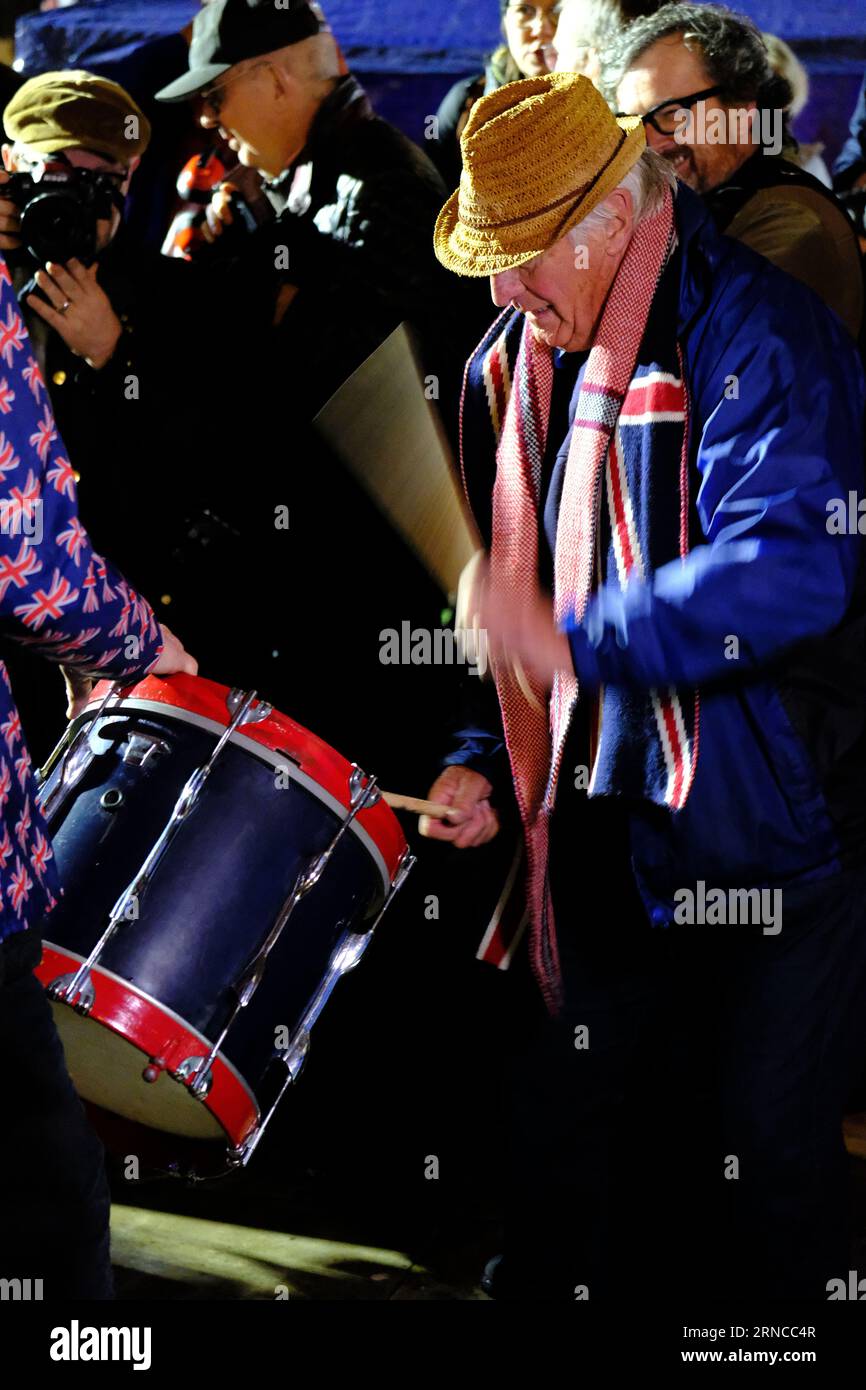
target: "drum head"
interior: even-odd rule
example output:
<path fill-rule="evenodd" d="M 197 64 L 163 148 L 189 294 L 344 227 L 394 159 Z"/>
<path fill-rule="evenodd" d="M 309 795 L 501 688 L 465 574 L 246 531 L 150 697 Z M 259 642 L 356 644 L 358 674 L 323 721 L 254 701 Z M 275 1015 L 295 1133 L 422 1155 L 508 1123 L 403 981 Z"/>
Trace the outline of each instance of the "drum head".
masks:
<path fill-rule="evenodd" d="M 148 1056 L 133 1044 L 91 1018 L 83 1017 L 63 1004 L 53 1003 L 54 1018 L 64 1047 L 69 1073 L 81 1097 L 129 1120 L 166 1133 L 198 1140 L 225 1138 L 225 1131 L 213 1114 L 182 1085 L 163 1071 L 152 1084 L 143 1083 L 142 1074 L 148 1063 Z"/>

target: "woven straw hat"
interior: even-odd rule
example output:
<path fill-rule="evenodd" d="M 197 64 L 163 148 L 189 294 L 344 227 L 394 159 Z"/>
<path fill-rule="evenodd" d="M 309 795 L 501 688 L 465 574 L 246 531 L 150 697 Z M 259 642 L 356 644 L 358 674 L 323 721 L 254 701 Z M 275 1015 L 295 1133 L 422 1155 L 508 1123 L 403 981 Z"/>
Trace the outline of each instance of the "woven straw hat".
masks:
<path fill-rule="evenodd" d="M 461 139 L 463 169 L 460 185 L 439 214 L 434 235 L 435 254 L 447 269 L 466 276 L 488 276 L 518 266 L 547 250 L 598 205 L 619 184 L 646 147 L 644 128 L 640 116 L 615 118 L 598 91 L 587 78 L 573 73 L 554 73 L 505 85 L 474 103 Z"/>

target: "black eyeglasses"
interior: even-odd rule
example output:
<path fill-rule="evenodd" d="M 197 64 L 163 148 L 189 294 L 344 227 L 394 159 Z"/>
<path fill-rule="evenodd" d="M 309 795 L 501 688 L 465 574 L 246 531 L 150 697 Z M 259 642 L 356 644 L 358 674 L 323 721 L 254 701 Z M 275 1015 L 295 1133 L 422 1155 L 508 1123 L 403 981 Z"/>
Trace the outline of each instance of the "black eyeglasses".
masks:
<path fill-rule="evenodd" d="M 658 104 L 641 117 L 644 125 L 650 124 L 659 133 L 665 135 L 674 134 L 679 124 L 678 116 L 681 111 L 688 110 L 698 101 L 721 93 L 723 89 L 718 85 L 687 96 L 675 99 L 670 99 Z M 631 113 L 617 112 L 617 116 L 622 118 L 627 116 Z"/>

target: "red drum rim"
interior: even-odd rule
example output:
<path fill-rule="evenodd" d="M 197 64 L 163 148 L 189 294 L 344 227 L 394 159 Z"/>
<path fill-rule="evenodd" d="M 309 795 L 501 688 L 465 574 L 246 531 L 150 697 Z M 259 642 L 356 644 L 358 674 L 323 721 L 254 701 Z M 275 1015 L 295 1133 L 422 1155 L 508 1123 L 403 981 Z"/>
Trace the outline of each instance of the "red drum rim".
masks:
<path fill-rule="evenodd" d="M 212 1042 L 183 1019 L 127 980 L 97 964 L 90 969 L 96 998 L 87 1018 L 111 1031 L 142 1052 L 142 1070 L 150 1059 L 160 1059 L 160 1070 L 171 1074 L 188 1058 L 209 1056 Z M 191 1104 L 201 1105 L 211 1113 L 235 1147 L 240 1147 L 258 1126 L 260 1117 L 259 1108 L 251 1087 L 223 1053 L 218 1053 L 211 1066 L 213 1080 L 209 1095 L 202 1101 L 189 1100 Z M 45 940 L 41 962 L 34 972 L 45 989 L 59 976 L 77 971 L 85 957 Z"/>
<path fill-rule="evenodd" d="M 323 740 L 276 709 L 259 723 L 242 723 L 229 740 L 274 766 L 286 766 L 289 775 L 336 810 L 348 811 L 350 805 L 349 784 L 352 764 Z M 172 712 L 176 717 L 216 732 L 227 727 L 231 721 L 227 700 L 232 688 L 199 676 L 180 674 L 163 678 L 151 676 L 119 689 L 117 703 L 110 706 L 110 713 L 126 708 Z M 387 886 L 393 883 L 408 847 L 398 819 L 382 800 L 360 812 L 352 826 L 379 865 Z M 99 681 L 80 720 L 86 719 L 108 694 L 112 682 Z M 257 699 L 252 710 L 267 702 Z"/>

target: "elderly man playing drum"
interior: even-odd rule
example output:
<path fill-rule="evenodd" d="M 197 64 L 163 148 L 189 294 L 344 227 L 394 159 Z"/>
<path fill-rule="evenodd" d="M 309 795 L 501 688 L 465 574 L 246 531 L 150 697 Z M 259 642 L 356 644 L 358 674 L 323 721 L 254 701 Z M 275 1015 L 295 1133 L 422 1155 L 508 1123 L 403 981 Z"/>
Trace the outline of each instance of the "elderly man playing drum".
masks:
<path fill-rule="evenodd" d="M 517 1042 L 505 1254 L 488 1268 L 488 1286 L 498 1298 L 628 1298 L 637 1281 L 668 1296 L 687 1267 L 691 1289 L 825 1299 L 826 1281 L 847 1271 L 842 1110 L 866 1044 L 866 870 L 864 866 L 864 612 L 858 527 L 831 524 L 841 504 L 863 490 L 862 375 L 849 337 L 811 291 L 714 230 L 698 200 L 646 146 L 640 118 L 615 118 L 587 79 L 562 72 L 509 85 L 476 104 L 462 138 L 463 176 L 437 222 L 436 254 L 454 273 L 487 277 L 501 314 L 467 364 L 461 451 L 468 498 L 490 552 L 472 580 L 468 607 L 490 640 L 501 719 L 467 729 L 429 795 L 460 810 L 458 824 L 426 824 L 427 834 L 469 848 L 497 833 L 496 795 L 512 785 L 524 828 L 530 964 L 544 999 Z M 506 965 L 515 945 L 501 938 L 507 912 L 485 939 L 484 954 Z M 617 1166 L 626 1148 L 641 1185 L 636 1215 Z M 677 1211 L 699 1243 L 691 1250 L 668 1229 Z"/>

